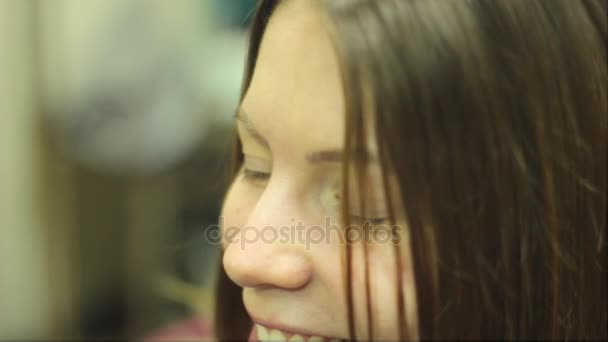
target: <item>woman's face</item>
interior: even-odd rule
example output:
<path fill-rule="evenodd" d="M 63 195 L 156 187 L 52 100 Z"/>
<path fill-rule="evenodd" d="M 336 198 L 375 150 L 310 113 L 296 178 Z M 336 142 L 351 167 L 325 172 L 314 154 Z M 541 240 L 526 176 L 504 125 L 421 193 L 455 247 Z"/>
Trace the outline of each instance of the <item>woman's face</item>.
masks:
<path fill-rule="evenodd" d="M 243 288 L 244 304 L 255 324 L 251 338 L 263 340 L 312 340 L 316 337 L 344 339 L 349 338 L 344 259 L 343 230 L 338 226 L 341 182 L 341 152 L 343 144 L 345 110 L 336 57 L 314 1 L 291 1 L 279 6 L 271 18 L 263 38 L 251 84 L 243 100 L 237 121 L 239 137 L 243 147 L 244 163 L 225 200 L 222 216 L 222 234 L 227 241 L 223 261 L 228 276 Z M 373 243 L 368 245 L 369 287 L 370 308 L 368 312 L 365 282 L 365 263 L 363 242 L 352 247 L 352 284 L 356 337 L 367 339 L 370 314 L 373 320 L 373 338 L 378 339 L 399 339 L 397 283 L 401 276 L 405 298 L 406 312 L 410 330 L 416 326 L 413 274 L 411 270 L 409 242 L 403 221 L 396 215 L 403 231 L 400 235 L 404 263 L 401 274 L 397 274 L 393 246 L 385 229 L 371 237 Z M 383 186 L 379 168 L 373 157 L 374 145 L 370 142 L 367 147 L 371 156 L 368 160 L 366 177 L 368 184 L 366 216 L 376 225 L 387 216 L 387 210 L 379 189 Z M 355 206 L 350 212 L 356 220 L 363 221 Z M 361 231 L 354 231 L 351 239 L 361 240 Z"/>

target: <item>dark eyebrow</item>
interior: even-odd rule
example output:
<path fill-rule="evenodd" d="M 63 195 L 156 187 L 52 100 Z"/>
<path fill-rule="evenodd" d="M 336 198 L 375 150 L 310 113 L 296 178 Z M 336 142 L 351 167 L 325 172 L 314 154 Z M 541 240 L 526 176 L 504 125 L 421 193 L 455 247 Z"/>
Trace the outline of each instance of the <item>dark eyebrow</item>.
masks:
<path fill-rule="evenodd" d="M 268 149 L 270 149 L 270 145 L 260 132 L 253 125 L 249 119 L 247 113 L 240 106 L 235 113 L 235 119 L 241 122 L 247 131 L 252 137 L 255 140 L 263 146 Z"/>
<path fill-rule="evenodd" d="M 306 159 L 311 164 L 333 163 L 332 162 L 338 163 L 344 161 L 344 152 L 340 149 L 329 149 L 325 150 L 315 151 L 307 154 Z M 270 145 L 260 132 L 254 127 L 247 114 L 240 106 L 236 111 L 234 116 L 236 120 L 241 122 L 249 134 L 259 143 L 270 150 Z M 366 150 L 361 150 L 355 150 L 352 157 L 356 160 L 365 163 L 376 162 L 377 158 L 371 153 Z"/>
<path fill-rule="evenodd" d="M 332 162 L 342 162 L 344 159 L 344 151 L 340 149 L 333 149 L 329 150 L 316 151 L 309 153 L 306 157 L 307 161 L 312 164 L 316 164 Z M 352 157 L 356 160 L 364 163 L 375 162 L 377 161 L 377 158 L 372 154 L 366 150 L 355 150 Z"/>

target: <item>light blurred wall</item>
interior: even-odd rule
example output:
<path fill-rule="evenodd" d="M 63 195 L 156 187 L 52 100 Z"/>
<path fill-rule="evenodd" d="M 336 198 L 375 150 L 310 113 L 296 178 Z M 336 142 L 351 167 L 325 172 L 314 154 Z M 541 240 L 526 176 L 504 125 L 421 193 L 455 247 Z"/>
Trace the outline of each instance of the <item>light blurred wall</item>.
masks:
<path fill-rule="evenodd" d="M 38 214 L 40 210 L 36 195 L 39 191 L 36 180 L 38 176 L 38 145 L 30 139 L 36 128 L 36 123 L 34 110 L 31 62 L 32 58 L 29 43 L 21 38 L 29 35 L 28 16 L 28 6 L 27 2 L 9 1 L 0 1 L 0 88 L 0 112 L 2 119 L 0 126 L 0 164 L 1 168 L 0 181 L 0 298 L 2 305 L 0 312 L 0 338 L 6 339 L 22 337 L 23 332 L 28 331 L 37 337 L 45 336 L 48 329 L 49 312 L 47 280 L 43 258 L 45 254 L 41 228 L 44 222 Z"/>
<path fill-rule="evenodd" d="M 192 241 L 186 252 L 188 274 L 212 271 L 205 258 L 215 262 L 214 249 L 199 238 L 202 225 L 215 222 L 221 194 L 222 153 L 228 151 L 233 112 L 238 96 L 245 51 L 244 31 L 217 29 L 221 21 L 216 15 L 218 1 L 204 0 L 0 0 L 0 339 L 54 339 L 77 338 L 93 333 L 106 337 L 115 332 L 138 336 L 162 321 L 174 318 L 155 298 L 160 295 L 191 308 L 195 314 L 208 314 L 211 308 L 210 285 L 213 277 L 202 277 L 205 288 L 176 277 L 168 246 L 187 225 L 194 225 L 194 240 L 188 232 L 181 237 Z M 63 140 L 53 129 L 55 123 L 70 122 L 70 106 L 85 98 L 99 76 L 112 73 L 113 56 L 122 57 L 127 53 L 120 49 L 112 50 L 113 39 L 121 41 L 122 35 L 107 32 L 120 26 L 128 34 L 141 28 L 138 21 L 123 20 L 128 9 L 148 22 L 145 34 L 154 38 L 148 48 L 158 46 L 158 51 L 133 49 L 128 40 L 125 47 L 134 58 L 134 67 L 123 81 L 138 91 L 137 77 L 147 75 L 146 68 L 138 74 L 137 69 L 156 52 L 161 58 L 179 56 L 175 65 L 193 80 L 191 91 L 201 97 L 195 102 L 179 103 L 183 119 L 195 118 L 200 125 L 190 129 L 192 150 L 148 175 L 104 173 L 93 164 L 86 165 L 69 153 L 69 147 L 81 147 L 73 141 Z M 158 134 L 150 139 L 161 147 L 167 146 Z M 147 130 L 141 127 L 130 135 L 138 139 Z M 102 157 L 93 150 L 85 154 L 93 159 Z M 166 117 L 178 118 L 178 111 L 169 110 Z M 117 327 L 124 318 L 127 328 Z M 109 146 L 111 142 L 101 140 L 101 146 Z M 169 133 L 168 138 L 181 136 Z"/>
<path fill-rule="evenodd" d="M 94 165 L 78 166 L 73 178 L 75 184 L 77 240 L 80 248 L 76 267 L 78 294 L 79 323 L 85 334 L 108 336 L 120 333 L 136 335 L 148 329 L 162 315 L 160 303 L 153 293 L 155 276 L 168 271 L 167 251 L 161 247 L 168 243 L 176 226 L 175 213 L 179 204 L 174 175 L 151 176 L 144 179 L 115 177 L 93 169 Z M 147 85 L 139 83 L 139 79 L 155 71 L 153 66 L 147 68 L 165 55 L 179 56 L 189 49 L 195 50 L 204 42 L 201 38 L 213 25 L 213 12 L 207 9 L 209 1 L 191 0 L 87 0 L 37 1 L 41 51 L 44 65 L 41 79 L 45 104 L 51 109 L 45 113 L 50 122 L 69 125 L 87 120 L 78 118 L 79 112 L 71 109 L 94 94 L 99 79 L 109 75 L 117 88 L 136 93 Z M 120 151 L 129 151 L 127 140 L 100 138 L 97 146 L 104 148 L 118 143 Z M 90 149 L 83 153 L 85 158 L 104 160 L 111 159 L 99 149 Z M 81 148 L 80 142 L 67 140 L 59 153 L 70 153 L 72 148 Z M 129 127 L 131 137 L 143 137 L 146 133 L 144 127 Z M 159 144 L 155 160 L 163 159 L 159 151 L 169 146 L 169 142 Z M 136 151 L 132 151 L 124 157 L 135 161 L 138 156 Z M 162 141 L 164 136 L 156 136 L 155 141 Z M 114 113 L 103 113 L 111 117 Z"/>
<path fill-rule="evenodd" d="M 72 277 L 70 264 L 71 240 L 69 207 L 69 168 L 49 160 L 49 152 L 40 133 L 40 76 L 38 72 L 37 48 L 32 39 L 35 25 L 35 8 L 31 1 L 1 0 L 0 5 L 0 333 L 0 339 L 41 339 L 56 336 L 73 320 Z M 61 193 L 53 193 L 57 189 L 62 189 Z"/>

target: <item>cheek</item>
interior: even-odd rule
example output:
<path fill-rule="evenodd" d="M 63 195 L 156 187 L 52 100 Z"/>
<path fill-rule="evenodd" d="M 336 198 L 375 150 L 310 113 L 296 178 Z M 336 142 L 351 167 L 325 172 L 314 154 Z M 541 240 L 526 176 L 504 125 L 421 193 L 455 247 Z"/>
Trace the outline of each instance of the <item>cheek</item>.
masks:
<path fill-rule="evenodd" d="M 388 245 L 377 246 L 370 255 L 370 289 L 372 300 L 372 309 L 374 316 L 375 331 L 374 335 L 379 339 L 396 339 L 399 337 L 398 332 L 398 299 L 397 288 L 398 284 L 397 279 L 396 259 L 393 252 L 393 245 Z"/>
<path fill-rule="evenodd" d="M 403 234 L 399 249 L 402 257 L 401 273 L 397 268 L 397 260 L 393 244 L 389 242 L 375 244 L 368 247 L 369 278 L 371 313 L 374 325 L 373 330 L 374 339 L 381 340 L 399 340 L 399 328 L 401 323 L 399 322 L 398 303 L 399 298 L 398 291 L 398 277 L 401 277 L 402 286 L 405 305 L 405 313 L 409 329 L 413 329 L 416 323 L 414 280 L 411 265 L 411 253 L 408 236 Z M 365 291 L 364 265 L 365 261 L 362 255 L 362 246 L 357 246 L 356 260 L 354 272 L 356 276 L 355 289 L 355 304 L 358 314 L 357 325 L 362 327 L 360 331 L 362 335 L 366 333 L 369 318 L 366 306 L 367 297 Z"/>
<path fill-rule="evenodd" d="M 403 229 L 399 249 L 401 256 L 401 269 L 397 270 L 397 257 L 395 251 L 395 246 L 391 243 L 382 244 L 370 254 L 371 277 L 372 307 L 375 315 L 374 319 L 377 326 L 378 339 L 398 339 L 400 327 L 398 307 L 399 297 L 398 289 L 399 277 L 401 282 L 405 313 L 407 324 L 407 329 L 416 336 L 417 332 L 417 319 L 415 291 L 415 282 L 412 265 L 412 254 L 409 236 L 407 229 Z"/>

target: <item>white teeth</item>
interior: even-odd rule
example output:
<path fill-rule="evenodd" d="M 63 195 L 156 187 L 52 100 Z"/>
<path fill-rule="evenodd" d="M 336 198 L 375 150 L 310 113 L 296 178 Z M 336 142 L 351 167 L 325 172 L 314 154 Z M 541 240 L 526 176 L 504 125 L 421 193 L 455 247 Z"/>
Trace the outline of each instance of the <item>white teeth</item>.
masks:
<path fill-rule="evenodd" d="M 255 326 L 257 332 L 257 336 L 259 341 L 271 341 L 275 342 L 283 341 L 287 341 L 286 336 L 283 332 L 275 329 L 269 329 L 261 325 L 257 324 Z M 322 342 L 324 339 L 318 336 L 311 336 L 306 340 L 302 335 L 294 334 L 289 340 L 289 342 Z M 329 342 L 341 342 L 337 339 L 333 339 Z"/>
<path fill-rule="evenodd" d="M 294 335 L 289 339 L 289 342 L 303 342 L 305 341 L 303 337 L 300 335 L 296 335 L 298 334 Z"/>
<path fill-rule="evenodd" d="M 271 341 L 286 341 L 284 334 L 277 330 L 272 329 L 269 333 L 268 339 Z"/>
<path fill-rule="evenodd" d="M 256 327 L 258 338 L 260 341 L 264 341 L 268 340 L 268 332 L 266 328 L 258 324 L 256 324 Z"/>

